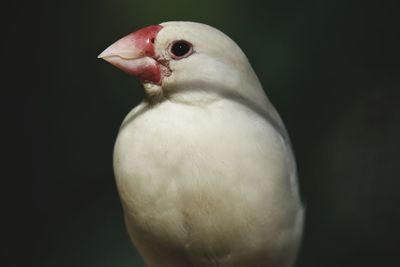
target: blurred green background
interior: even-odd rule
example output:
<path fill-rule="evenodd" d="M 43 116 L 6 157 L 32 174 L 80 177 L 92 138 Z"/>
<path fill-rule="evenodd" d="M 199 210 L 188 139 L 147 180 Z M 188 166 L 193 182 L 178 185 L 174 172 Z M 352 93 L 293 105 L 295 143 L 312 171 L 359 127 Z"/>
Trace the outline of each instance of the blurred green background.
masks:
<path fill-rule="evenodd" d="M 81 266 L 112 267 L 144 266 L 128 239 L 123 223 L 121 209 L 114 182 L 112 167 L 112 149 L 119 125 L 124 117 L 144 96 L 138 80 L 95 58 L 103 49 L 122 36 L 141 27 L 171 20 L 189 20 L 201 22 L 217 27 L 235 40 L 248 56 L 268 95 L 283 117 L 291 136 L 298 163 L 302 195 L 307 208 L 304 239 L 297 266 L 301 267 L 334 266 L 400 266 L 400 155 L 400 119 L 399 16 L 395 1 L 346 1 L 342 0 L 316 1 L 217 1 L 213 0 L 193 1 L 174 0 L 130 1 L 71 0 L 67 1 L 43 1 L 37 18 L 41 23 L 35 34 L 38 49 L 36 54 L 40 85 L 34 92 L 37 109 L 32 127 L 34 179 L 32 185 L 35 229 L 32 247 L 33 253 L 33 266 Z"/>

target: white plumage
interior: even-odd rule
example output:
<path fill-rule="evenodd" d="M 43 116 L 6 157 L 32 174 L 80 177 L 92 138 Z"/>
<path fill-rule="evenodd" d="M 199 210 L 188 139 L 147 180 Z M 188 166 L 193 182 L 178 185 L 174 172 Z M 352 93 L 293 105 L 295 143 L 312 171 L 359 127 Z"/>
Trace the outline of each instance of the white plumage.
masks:
<path fill-rule="evenodd" d="M 287 267 L 292 265 L 296 255 L 302 230 L 303 212 L 299 197 L 295 164 L 287 133 L 278 114 L 270 103 L 246 57 L 238 46 L 223 33 L 207 25 L 190 22 L 168 22 L 162 24 L 155 36 L 153 54 L 149 56 L 160 69 L 161 76 L 160 81 L 143 81 L 147 97 L 141 104 L 130 112 L 123 122 L 116 141 L 114 153 L 114 167 L 117 184 L 124 210 L 126 224 L 132 241 L 149 267 Z M 175 59 L 170 47 L 178 40 L 183 40 L 192 46 L 193 51 L 184 57 Z M 115 64 L 115 60 L 132 61 L 139 57 L 124 58 L 115 52 L 100 55 L 121 69 L 121 62 Z"/>

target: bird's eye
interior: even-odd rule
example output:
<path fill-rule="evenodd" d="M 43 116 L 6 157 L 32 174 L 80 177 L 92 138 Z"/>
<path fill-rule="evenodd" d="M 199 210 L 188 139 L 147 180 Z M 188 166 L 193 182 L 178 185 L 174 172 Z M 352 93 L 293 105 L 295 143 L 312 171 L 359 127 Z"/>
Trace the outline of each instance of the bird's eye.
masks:
<path fill-rule="evenodd" d="M 179 59 L 184 58 L 190 55 L 193 51 L 192 44 L 189 43 L 189 42 L 182 40 L 177 41 L 173 42 L 170 48 L 170 52 L 173 58 L 175 59 Z"/>

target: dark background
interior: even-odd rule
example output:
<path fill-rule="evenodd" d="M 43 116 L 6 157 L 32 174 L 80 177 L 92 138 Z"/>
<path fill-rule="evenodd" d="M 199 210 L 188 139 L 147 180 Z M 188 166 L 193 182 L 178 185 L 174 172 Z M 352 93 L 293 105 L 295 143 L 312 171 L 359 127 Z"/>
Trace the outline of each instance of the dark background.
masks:
<path fill-rule="evenodd" d="M 24 26 L 27 40 L 36 45 L 30 64 L 37 73 L 38 82 L 28 87 L 27 107 L 33 107 L 33 112 L 25 112 L 22 120 L 27 140 L 32 140 L 32 215 L 30 219 L 33 236 L 27 244 L 33 256 L 14 259 L 33 261 L 26 266 L 115 266 L 144 266 L 130 243 L 123 224 L 121 209 L 114 182 L 112 167 L 112 149 L 119 125 L 124 117 L 144 96 L 138 80 L 95 58 L 103 49 L 122 36 L 141 27 L 171 20 L 190 20 L 206 23 L 218 28 L 233 38 L 244 50 L 271 100 L 278 109 L 288 128 L 297 158 L 302 195 L 307 208 L 304 239 L 297 266 L 301 267 L 334 266 L 400 266 L 400 164 L 399 147 L 400 125 L 399 10 L 394 1 L 241 1 L 223 0 L 184 1 L 176 0 L 130 1 L 124 0 L 108 1 L 90 0 L 53 1 L 47 0 L 36 6 L 35 21 L 39 22 L 38 27 L 32 27 L 29 20 L 23 20 L 24 14 L 17 13 L 13 21 L 18 21 Z"/>

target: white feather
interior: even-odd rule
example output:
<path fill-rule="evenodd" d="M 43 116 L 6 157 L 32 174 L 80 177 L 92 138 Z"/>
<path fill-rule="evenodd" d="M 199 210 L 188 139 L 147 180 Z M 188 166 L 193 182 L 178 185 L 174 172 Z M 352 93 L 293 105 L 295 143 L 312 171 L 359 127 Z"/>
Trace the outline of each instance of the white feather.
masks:
<path fill-rule="evenodd" d="M 118 187 L 124 210 L 127 227 L 132 239 L 149 267 L 204 267 L 209 266 L 232 267 L 247 266 L 284 267 L 291 266 L 296 256 L 302 228 L 303 212 L 299 197 L 294 159 L 283 123 L 265 95 L 259 82 L 245 56 L 237 45 L 224 34 L 206 25 L 186 22 L 171 22 L 162 24 L 164 28 L 159 33 L 156 44 L 159 53 L 163 53 L 170 42 L 177 39 L 187 39 L 194 44 L 195 53 L 186 59 L 169 63 L 173 74 L 163 82 L 162 88 L 165 98 L 157 104 L 144 102 L 129 113 L 122 125 L 115 145 L 114 158 L 114 168 Z"/>

